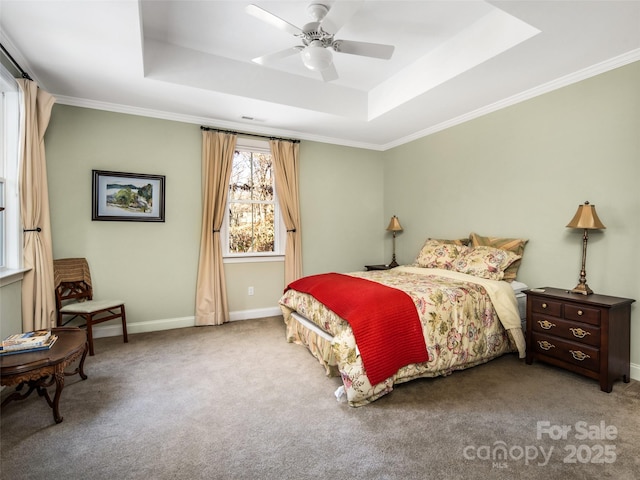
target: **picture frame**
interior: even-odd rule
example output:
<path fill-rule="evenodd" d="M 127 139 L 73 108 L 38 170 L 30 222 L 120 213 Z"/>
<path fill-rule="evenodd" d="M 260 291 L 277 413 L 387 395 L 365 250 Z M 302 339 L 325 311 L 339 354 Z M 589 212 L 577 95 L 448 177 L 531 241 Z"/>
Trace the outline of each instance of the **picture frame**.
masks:
<path fill-rule="evenodd" d="M 98 170 L 92 170 L 92 221 L 123 221 L 146 222 L 165 222 L 165 176 Z"/>

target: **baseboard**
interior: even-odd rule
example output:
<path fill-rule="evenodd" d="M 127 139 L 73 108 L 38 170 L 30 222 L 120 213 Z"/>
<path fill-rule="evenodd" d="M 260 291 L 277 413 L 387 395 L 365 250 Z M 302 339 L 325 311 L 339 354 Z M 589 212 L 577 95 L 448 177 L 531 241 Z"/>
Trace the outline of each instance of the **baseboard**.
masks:
<path fill-rule="evenodd" d="M 165 319 L 152 320 L 143 322 L 127 322 L 127 333 L 132 334 L 150 332 L 195 326 L 195 316 Z M 275 316 L 281 315 L 282 313 L 279 307 L 274 307 L 270 308 L 258 309 L 230 312 L 230 321 L 236 321 Z M 93 330 L 94 338 L 117 336 L 122 336 L 122 328 L 120 323 L 115 323 L 112 325 L 101 325 L 95 326 Z"/>
<path fill-rule="evenodd" d="M 270 317 L 282 315 L 281 307 L 272 307 L 268 308 L 258 309 L 230 312 L 230 321 L 246 320 L 251 319 Z"/>
<path fill-rule="evenodd" d="M 127 329 L 129 334 L 148 332 L 195 326 L 195 316 L 167 319 L 154 320 L 143 322 L 127 323 Z M 230 312 L 230 321 L 236 321 L 268 317 L 281 315 L 282 313 L 279 307 L 272 307 L 270 308 L 258 309 Z M 120 336 L 123 332 L 120 324 L 94 327 L 94 338 L 114 336 Z M 640 365 L 631 363 L 630 368 L 630 378 L 640 381 Z"/>
<path fill-rule="evenodd" d="M 153 320 L 142 322 L 127 322 L 127 330 L 128 334 L 133 334 L 181 328 L 195 326 L 195 317 L 188 317 L 165 319 Z M 94 338 L 117 336 L 122 336 L 122 327 L 120 323 L 115 323 L 112 325 L 98 325 L 93 328 L 93 334 Z"/>

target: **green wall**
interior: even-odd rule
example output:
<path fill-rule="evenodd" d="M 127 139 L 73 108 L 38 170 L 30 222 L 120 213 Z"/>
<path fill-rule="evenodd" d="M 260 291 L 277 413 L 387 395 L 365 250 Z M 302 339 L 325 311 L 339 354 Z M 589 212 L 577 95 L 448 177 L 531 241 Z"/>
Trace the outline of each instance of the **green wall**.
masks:
<path fill-rule="evenodd" d="M 193 321 L 201 218 L 201 133 L 199 125 L 189 124 L 55 104 L 45 140 L 47 160 L 55 258 L 78 256 L 88 257 L 97 297 L 119 297 L 126 302 L 129 328 L 132 332 L 191 325 Z M 362 268 L 365 263 L 382 262 L 384 229 L 382 216 L 383 194 L 382 157 L 380 152 L 303 141 L 300 148 L 300 170 L 303 248 L 303 269 L 306 274 L 330 270 L 348 271 Z M 91 173 L 92 169 L 166 175 L 166 221 L 162 223 L 91 221 Z M 284 263 L 278 262 L 225 264 L 231 319 L 249 318 L 280 312 L 277 303 L 284 287 Z M 248 296 L 248 286 L 254 286 L 254 296 Z"/>
<path fill-rule="evenodd" d="M 590 235 L 587 269 L 588 284 L 597 292 L 640 299 L 640 288 L 634 272 L 640 264 L 635 241 L 640 235 L 640 195 L 637 185 L 640 174 L 640 66 L 637 62 L 384 152 L 302 141 L 300 149 L 303 273 L 361 270 L 364 264 L 389 262 L 391 255 L 391 239 L 385 229 L 391 215 L 397 214 L 405 230 L 397 238 L 397 253 L 400 263 L 412 262 L 426 237 L 462 237 L 473 231 L 483 235 L 528 237 L 529 242 L 518 278 L 532 286 L 573 287 L 577 283 L 581 257 L 581 233 L 564 228 L 580 203 L 588 200 L 597 205 L 598 212 L 607 229 Z M 192 324 L 200 225 L 200 126 L 56 104 L 46 139 L 55 257 L 84 256 L 90 259 L 96 289 L 101 296 L 118 296 L 127 302 L 132 332 Z M 91 222 L 91 169 L 167 175 L 166 223 Z M 241 316 L 275 308 L 283 286 L 282 262 L 226 265 L 230 310 Z M 640 330 L 637 305 L 632 306 L 632 358 L 634 378 L 640 378 Z M 248 285 L 256 288 L 254 297 L 247 296 Z"/>
<path fill-rule="evenodd" d="M 45 137 L 50 197 L 54 258 L 73 257 L 87 257 L 91 268 L 94 290 L 97 298 L 117 298 L 126 301 L 128 324 L 192 316 L 198 250 L 200 205 L 199 160 L 199 130 L 192 125 L 87 109 L 56 105 Z M 91 191 L 92 169 L 166 175 L 166 223 L 91 221 Z"/>
<path fill-rule="evenodd" d="M 412 262 L 426 237 L 454 238 L 467 236 L 472 231 L 487 236 L 529 238 L 518 279 L 532 286 L 552 286 L 571 289 L 578 283 L 582 250 L 582 232 L 565 228 L 579 205 L 587 200 L 596 205 L 599 216 L 607 229 L 590 233 L 586 268 L 588 284 L 595 292 L 640 300 L 640 283 L 637 276 L 640 258 L 637 240 L 640 235 L 640 61 L 496 112 L 385 152 L 385 211 L 387 216 L 397 212 L 405 229 L 398 241 L 399 261 Z M 638 304 L 632 306 L 632 362 L 640 369 L 640 323 Z"/>
<path fill-rule="evenodd" d="M 0 339 L 4 339 L 9 335 L 22 332 L 22 319 L 21 296 L 22 280 L 11 282 L 0 282 Z"/>
<path fill-rule="evenodd" d="M 300 182 L 300 200 L 302 216 L 303 273 L 307 275 L 331 271 L 344 272 L 362 270 L 365 264 L 385 263 L 383 243 L 388 220 L 383 217 L 383 167 L 381 152 L 318 143 L 302 142 L 300 150 L 301 175 Z"/>

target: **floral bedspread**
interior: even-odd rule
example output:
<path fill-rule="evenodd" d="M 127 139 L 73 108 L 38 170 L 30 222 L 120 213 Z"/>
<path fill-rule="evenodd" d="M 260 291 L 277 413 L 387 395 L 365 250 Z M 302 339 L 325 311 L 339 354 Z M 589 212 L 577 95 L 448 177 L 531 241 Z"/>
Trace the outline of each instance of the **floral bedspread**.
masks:
<path fill-rule="evenodd" d="M 455 278 L 449 278 L 447 273 L 436 269 L 419 269 L 407 267 L 400 267 L 386 271 L 354 272 L 349 275 L 367 278 L 404 291 L 410 295 L 416 306 L 421 321 L 430 361 L 403 367 L 393 376 L 380 383 L 373 385 L 369 382 L 360 357 L 351 328 L 347 322 L 326 308 L 309 295 L 289 289 L 281 298 L 280 303 L 287 323 L 292 322 L 291 312 L 295 311 L 321 328 L 332 336 L 330 358 L 335 361 L 343 382 L 348 402 L 353 406 L 365 405 L 392 391 L 394 384 L 408 381 L 416 378 L 448 375 L 454 371 L 484 363 L 505 353 L 518 350 L 524 341 L 513 336 L 522 335 L 517 311 L 501 309 L 502 317 L 515 315 L 515 318 L 499 318 L 486 287 L 497 288 L 501 295 L 514 295 L 510 286 L 505 282 L 488 280 L 478 283 L 476 278 L 458 273 Z M 325 365 L 327 372 L 334 370 L 334 366 L 326 364 L 317 354 L 312 351 Z M 517 325 L 519 329 L 512 329 L 510 325 Z"/>

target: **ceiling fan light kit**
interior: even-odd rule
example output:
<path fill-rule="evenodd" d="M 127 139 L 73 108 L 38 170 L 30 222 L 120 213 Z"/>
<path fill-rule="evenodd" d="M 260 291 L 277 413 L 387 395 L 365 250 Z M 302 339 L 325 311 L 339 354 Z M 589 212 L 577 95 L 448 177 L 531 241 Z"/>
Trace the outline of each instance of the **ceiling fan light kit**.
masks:
<path fill-rule="evenodd" d="M 314 40 L 305 48 L 300 53 L 303 63 L 309 70 L 316 71 L 322 71 L 330 67 L 333 61 L 331 51 L 325 48 L 319 40 Z"/>
<path fill-rule="evenodd" d="M 337 2 L 332 10 L 322 4 L 310 4 L 306 11 L 313 20 L 300 28 L 253 4 L 246 7 L 245 11 L 256 18 L 278 29 L 294 35 L 302 41 L 303 45 L 298 45 L 282 51 L 255 58 L 251 61 L 262 65 L 268 64 L 299 52 L 304 66 L 311 71 L 320 72 L 324 81 L 330 81 L 338 78 L 333 62 L 332 50 L 336 52 L 382 59 L 390 59 L 394 50 L 394 46 L 372 43 L 334 39 L 335 34 L 351 15 L 360 7 L 361 1 Z"/>

